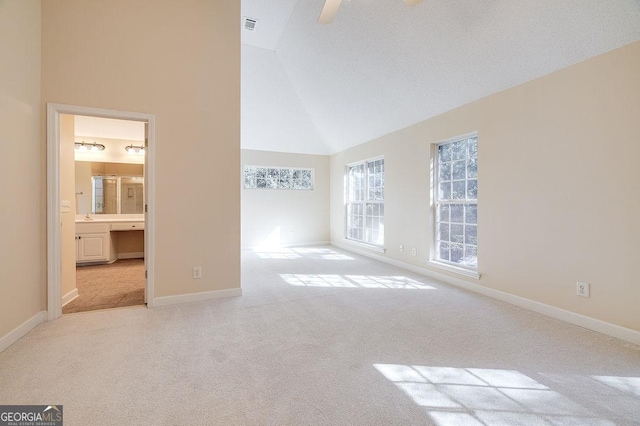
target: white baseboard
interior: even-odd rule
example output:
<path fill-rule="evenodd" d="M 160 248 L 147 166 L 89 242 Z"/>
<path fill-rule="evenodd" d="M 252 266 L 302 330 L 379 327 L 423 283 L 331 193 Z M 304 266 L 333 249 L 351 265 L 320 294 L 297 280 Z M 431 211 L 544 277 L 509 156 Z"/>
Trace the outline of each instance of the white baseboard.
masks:
<path fill-rule="evenodd" d="M 0 353 L 6 349 L 23 337 L 33 329 L 41 323 L 46 320 L 47 316 L 47 311 L 40 311 L 16 328 L 0 338 Z"/>
<path fill-rule="evenodd" d="M 241 296 L 242 292 L 241 288 L 236 288 L 230 289 L 212 291 L 193 293 L 171 296 L 157 297 L 153 299 L 153 307 L 158 307 L 184 303 L 196 302 L 199 301 L 215 299 Z"/>
<path fill-rule="evenodd" d="M 61 306 L 64 307 L 64 306 L 72 301 L 79 296 L 78 290 L 79 289 L 75 288 L 74 289 L 66 294 L 62 297 L 62 302 Z"/>
<path fill-rule="evenodd" d="M 318 246 L 331 245 L 331 241 L 313 241 L 311 242 L 285 243 L 272 247 L 272 246 L 265 247 L 265 246 L 256 245 L 242 246 L 242 250 L 254 250 L 259 251 L 260 249 L 267 250 L 276 250 L 282 248 L 306 247 L 309 246 Z"/>
<path fill-rule="evenodd" d="M 146 257 L 144 252 L 132 252 L 130 253 L 118 253 L 117 256 L 118 259 L 135 259 L 142 258 Z"/>
<path fill-rule="evenodd" d="M 330 242 L 337 247 L 404 269 L 435 279 L 496 299 L 551 317 L 598 332 L 635 344 L 640 346 L 640 331 L 631 329 L 566 310 L 501 291 L 450 276 L 373 253 L 368 251 L 355 248 L 338 241 Z"/>

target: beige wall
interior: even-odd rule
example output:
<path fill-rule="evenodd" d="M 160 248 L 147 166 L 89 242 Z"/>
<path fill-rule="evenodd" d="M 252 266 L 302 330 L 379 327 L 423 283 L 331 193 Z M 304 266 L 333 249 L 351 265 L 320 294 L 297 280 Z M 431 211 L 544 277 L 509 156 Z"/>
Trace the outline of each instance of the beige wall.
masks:
<path fill-rule="evenodd" d="M 74 147 L 74 115 L 61 115 L 60 122 L 60 192 L 61 200 L 68 200 L 71 204 L 71 210 L 68 212 L 61 211 L 61 246 L 62 244 L 61 257 L 62 264 L 61 273 L 61 296 L 64 296 L 76 288 L 76 251 L 75 228 L 76 197 Z"/>
<path fill-rule="evenodd" d="M 313 191 L 242 189 L 242 247 L 249 247 L 263 245 L 268 242 L 281 244 L 318 243 L 329 241 L 329 222 L 327 213 L 329 209 L 329 156 L 319 155 L 293 154 L 250 150 L 242 150 L 241 162 L 243 171 L 245 165 L 311 168 L 315 168 L 315 185 Z M 242 179 L 239 178 L 240 185 L 243 186 Z"/>
<path fill-rule="evenodd" d="M 92 177 L 91 168 L 92 163 L 83 161 L 75 161 L 75 189 L 78 194 L 75 196 L 76 202 L 76 214 L 86 214 L 92 211 L 91 203 L 93 191 L 91 177 Z"/>
<path fill-rule="evenodd" d="M 123 164 L 119 163 L 97 162 L 76 161 L 75 164 L 76 169 L 82 169 L 83 179 L 83 184 L 87 179 L 91 185 L 91 178 L 94 176 L 127 176 L 125 177 L 133 176 L 142 177 L 144 174 L 144 166 L 141 164 Z M 88 173 L 84 169 L 88 169 Z"/>
<path fill-rule="evenodd" d="M 155 295 L 163 296 L 240 287 L 240 194 L 237 184 L 229 182 L 229 176 L 238 176 L 240 165 L 240 42 L 239 37 L 240 3 L 233 1 L 188 0 L 184 1 L 125 0 L 103 1 L 69 0 L 43 0 L 42 5 L 42 109 L 49 102 L 150 113 L 156 116 L 156 204 L 151 206 L 156 216 L 156 268 Z M 192 266 L 203 266 L 203 278 L 197 281 L 191 278 Z"/>
<path fill-rule="evenodd" d="M 634 266 L 640 253 L 640 200 L 638 196 L 640 145 L 640 41 L 520 86 L 494 95 L 333 156 L 331 160 L 331 240 L 341 241 L 344 230 L 343 183 L 344 164 L 377 155 L 384 155 L 386 168 L 385 233 L 386 257 L 427 268 L 428 248 L 432 233 L 429 227 L 429 144 L 474 131 L 479 134 L 479 270 L 483 275 L 478 284 L 640 331 L 640 287 Z M 591 283 L 591 299 L 576 297 L 577 280 Z M 418 257 L 412 257 L 409 250 L 399 251 L 399 244 L 418 249 Z"/>
<path fill-rule="evenodd" d="M 135 176 L 142 177 L 144 174 L 144 166 L 141 164 L 130 164 L 108 163 L 100 163 L 104 165 L 104 175 L 129 176 Z"/>
<path fill-rule="evenodd" d="M 117 238 L 117 251 L 118 255 L 127 255 L 144 253 L 144 231 L 123 231 L 119 232 L 111 232 L 111 238 Z"/>
<path fill-rule="evenodd" d="M 0 55 L 2 62 L 0 69 L 0 156 L 3 160 L 3 166 L 0 170 L 0 194 L 2 201 L 0 212 L 0 256 L 2 263 L 0 270 L 0 338 L 45 308 L 44 240 L 45 230 L 42 213 L 45 208 L 41 191 L 45 166 L 42 162 L 42 146 L 40 140 L 40 0 L 13 1 L 9 0 L 0 0 Z"/>

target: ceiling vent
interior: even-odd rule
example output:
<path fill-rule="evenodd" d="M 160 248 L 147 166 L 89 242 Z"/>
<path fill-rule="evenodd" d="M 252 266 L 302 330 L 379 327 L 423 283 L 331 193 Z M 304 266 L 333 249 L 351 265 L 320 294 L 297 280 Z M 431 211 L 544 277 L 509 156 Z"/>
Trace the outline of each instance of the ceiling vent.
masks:
<path fill-rule="evenodd" d="M 251 18 L 245 17 L 244 16 L 243 28 L 246 30 L 250 31 L 254 31 L 256 26 L 257 20 Z"/>

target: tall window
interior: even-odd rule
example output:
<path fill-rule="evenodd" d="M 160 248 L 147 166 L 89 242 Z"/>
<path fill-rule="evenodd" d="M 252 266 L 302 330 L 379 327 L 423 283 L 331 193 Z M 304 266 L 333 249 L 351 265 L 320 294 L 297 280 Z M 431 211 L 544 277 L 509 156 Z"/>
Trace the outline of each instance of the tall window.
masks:
<path fill-rule="evenodd" d="M 384 244 L 384 159 L 376 159 L 353 164 L 348 166 L 347 187 L 347 221 L 346 238 L 380 246 Z"/>
<path fill-rule="evenodd" d="M 435 206 L 436 210 L 435 249 L 435 260 L 469 268 L 477 269 L 477 240 L 478 152 L 477 135 L 447 143 L 439 144 L 437 148 L 435 178 Z"/>

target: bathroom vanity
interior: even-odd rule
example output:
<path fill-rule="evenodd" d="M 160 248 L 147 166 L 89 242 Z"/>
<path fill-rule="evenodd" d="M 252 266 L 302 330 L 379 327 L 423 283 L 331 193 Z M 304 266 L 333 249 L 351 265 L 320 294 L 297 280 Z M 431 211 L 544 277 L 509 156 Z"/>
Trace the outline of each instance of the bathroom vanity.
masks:
<path fill-rule="evenodd" d="M 140 251 L 121 253 L 119 241 L 127 239 L 131 241 L 132 234 L 124 235 L 122 234 L 134 232 L 141 234 L 139 240 L 143 240 L 145 219 L 132 217 L 120 218 L 93 216 L 88 219 L 83 216 L 77 216 L 75 224 L 76 258 L 76 264 L 99 263 L 111 263 L 120 258 L 129 258 L 144 257 L 144 246 Z"/>

